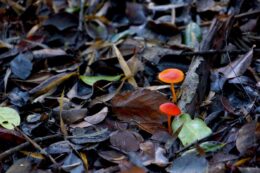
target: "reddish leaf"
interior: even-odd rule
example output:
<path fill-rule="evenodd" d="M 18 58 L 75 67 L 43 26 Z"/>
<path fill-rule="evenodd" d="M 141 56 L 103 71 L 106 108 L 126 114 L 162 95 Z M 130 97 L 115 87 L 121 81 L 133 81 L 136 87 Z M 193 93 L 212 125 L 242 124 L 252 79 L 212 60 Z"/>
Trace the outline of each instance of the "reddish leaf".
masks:
<path fill-rule="evenodd" d="M 113 111 L 117 116 L 120 120 L 129 121 L 133 120 L 139 123 L 157 123 L 161 124 L 166 121 L 166 116 L 162 114 L 159 110 L 159 105 L 163 103 L 167 102 L 167 100 L 163 95 L 158 92 L 144 89 L 140 89 L 133 91 L 129 92 L 125 92 L 117 95 L 112 99 L 112 105 Z"/>

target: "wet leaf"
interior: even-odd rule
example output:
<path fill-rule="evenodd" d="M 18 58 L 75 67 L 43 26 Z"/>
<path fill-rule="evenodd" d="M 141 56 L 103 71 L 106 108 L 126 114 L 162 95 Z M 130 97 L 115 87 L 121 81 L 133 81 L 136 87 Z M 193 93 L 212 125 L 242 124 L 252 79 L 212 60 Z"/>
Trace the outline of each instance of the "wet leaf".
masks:
<path fill-rule="evenodd" d="M 236 146 L 239 152 L 243 154 L 247 152 L 250 149 L 255 148 L 258 144 L 260 140 L 260 125 L 259 123 L 251 122 L 252 123 L 245 124 L 238 132 L 237 138 L 236 141 Z"/>
<path fill-rule="evenodd" d="M 64 108 L 61 113 L 62 118 L 65 124 L 72 124 L 84 118 L 86 115 L 88 111 L 88 109 L 84 108 L 80 109 L 76 108 Z M 58 107 L 52 110 L 54 111 L 52 112 L 54 117 L 58 119 L 60 112 L 60 108 Z"/>
<path fill-rule="evenodd" d="M 64 160 L 62 165 L 61 168 L 67 172 L 73 173 L 77 173 L 84 172 L 84 170 L 85 170 L 81 159 L 75 154 L 73 153 L 75 152 L 71 152 Z"/>
<path fill-rule="evenodd" d="M 119 162 L 126 159 L 127 157 L 121 153 L 113 150 L 108 150 L 110 151 L 99 151 L 98 154 L 99 156 L 106 160 L 110 162 L 116 163 L 120 163 Z"/>
<path fill-rule="evenodd" d="M 27 173 L 31 172 L 33 167 L 32 168 L 32 164 L 30 160 L 26 158 L 21 158 L 23 159 L 16 160 L 14 164 L 5 172 L 8 173 Z"/>
<path fill-rule="evenodd" d="M 186 146 L 191 144 L 205 137 L 206 137 L 212 133 L 211 129 L 205 124 L 205 122 L 200 119 L 196 118 L 193 121 L 190 117 L 190 115 L 186 114 L 184 114 L 173 120 L 172 124 L 172 128 L 174 132 L 177 131 L 182 125 L 182 128 L 178 135 L 178 137 L 181 141 L 184 146 Z"/>
<path fill-rule="evenodd" d="M 167 168 L 167 172 L 172 173 L 207 173 L 208 171 L 208 164 L 207 160 L 203 157 L 197 156 L 196 154 L 192 153 L 190 153 L 178 158 L 173 161 L 172 165 Z"/>
<path fill-rule="evenodd" d="M 14 126 L 19 126 L 20 124 L 20 116 L 19 114 L 15 109 L 7 107 L 0 107 L 0 122 L 1 126 L 7 129 L 14 129 Z"/>
<path fill-rule="evenodd" d="M 110 137 L 110 142 L 113 146 L 118 148 L 126 152 L 130 152 L 137 151 L 139 149 L 139 145 L 143 140 L 142 136 L 141 135 L 137 133 L 132 131 L 127 130 L 125 131 L 117 131 L 112 133 Z"/>
<path fill-rule="evenodd" d="M 54 143 L 50 145 L 45 149 L 47 153 L 52 154 L 58 154 L 71 153 L 73 149 L 77 149 L 77 150 L 82 148 L 82 147 L 78 145 L 74 145 L 70 143 L 67 141 L 60 141 L 55 143 Z"/>
<path fill-rule="evenodd" d="M 5 129 L 6 128 L 0 128 L 0 140 L 3 141 L 12 143 L 13 141 L 15 144 L 19 144 L 25 142 L 25 140 L 23 136 L 19 133 L 17 131 Z"/>
<path fill-rule="evenodd" d="M 166 116 L 161 114 L 159 110 L 159 105 L 163 103 L 167 102 L 167 100 L 163 95 L 156 91 L 154 91 L 143 89 L 136 89 L 138 90 L 125 92 L 116 95 L 112 100 L 112 107 L 113 111 L 117 116 L 120 120 L 123 120 L 128 122 L 132 120 L 141 123 L 156 123 L 161 124 L 166 121 Z"/>
<path fill-rule="evenodd" d="M 11 103 L 19 107 L 21 107 L 25 105 L 28 102 L 29 98 L 29 94 L 26 92 L 22 92 L 24 91 L 19 90 L 19 88 L 15 88 L 9 93 L 8 98 L 9 98 Z"/>
<path fill-rule="evenodd" d="M 97 40 L 106 40 L 108 37 L 108 32 L 107 28 L 101 21 L 97 20 L 94 20 L 86 22 L 86 30 L 88 34 L 92 39 Z"/>
<path fill-rule="evenodd" d="M 53 26 L 60 30 L 61 31 L 72 27 L 76 27 L 78 25 L 78 21 L 76 17 L 73 15 L 68 13 L 62 12 L 60 13 L 58 13 L 51 16 L 44 22 L 44 26 Z"/>
<path fill-rule="evenodd" d="M 253 58 L 253 49 L 251 49 L 246 55 L 242 56 L 241 56 L 226 66 L 224 67 L 222 67 L 214 71 L 212 75 L 213 83 L 212 81 L 211 87 L 213 91 L 219 91 L 223 86 L 227 79 L 238 77 L 243 74 L 244 74 L 247 69 L 251 63 Z"/>
<path fill-rule="evenodd" d="M 31 54 L 26 54 L 27 53 L 23 54 L 19 54 L 16 58 L 11 61 L 10 66 L 11 64 L 11 69 L 15 76 L 17 76 L 19 78 L 24 80 L 24 79 L 28 78 L 31 73 L 32 69 L 33 66 L 29 57 L 27 57 Z"/>
<path fill-rule="evenodd" d="M 97 81 L 101 81 L 101 80 L 113 82 L 114 81 L 118 81 L 121 77 L 121 75 L 118 75 L 114 76 L 80 76 L 80 79 L 85 83 L 88 85 L 93 86 Z"/>
<path fill-rule="evenodd" d="M 44 81 L 40 84 L 34 88 L 29 91 L 29 94 L 33 95 L 37 95 L 37 96 L 48 92 L 49 91 L 55 88 L 62 83 L 67 80 L 74 76 L 77 76 L 77 72 L 73 72 L 69 73 L 63 73 L 53 76 L 48 79 Z"/>
<path fill-rule="evenodd" d="M 106 129 L 100 129 L 99 131 L 89 130 L 88 128 L 84 129 L 76 128 L 77 129 L 73 129 L 72 132 L 74 137 L 70 139 L 74 144 L 81 144 L 92 143 L 96 143 L 104 141 L 108 139 L 110 134 L 110 132 Z"/>
<path fill-rule="evenodd" d="M 106 117 L 108 112 L 108 108 L 106 107 L 104 107 L 104 108 L 95 114 L 91 116 L 88 116 L 84 118 L 84 121 L 80 122 L 81 123 L 71 125 L 70 127 L 74 128 L 78 127 L 82 128 L 92 126 L 97 124 L 103 121 Z"/>

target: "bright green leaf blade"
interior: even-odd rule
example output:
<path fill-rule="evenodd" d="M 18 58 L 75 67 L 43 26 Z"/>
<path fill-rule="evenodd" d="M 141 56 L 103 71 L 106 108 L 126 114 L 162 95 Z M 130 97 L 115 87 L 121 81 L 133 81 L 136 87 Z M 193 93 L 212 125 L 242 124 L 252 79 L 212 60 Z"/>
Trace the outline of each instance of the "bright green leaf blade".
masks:
<path fill-rule="evenodd" d="M 7 107 L 0 107 L 0 125 L 5 128 L 8 129 L 14 129 L 14 126 L 18 126 L 20 123 L 20 117 L 17 111 L 11 108 Z"/>
<path fill-rule="evenodd" d="M 201 30 L 198 24 L 194 22 L 190 22 L 186 27 L 184 37 L 184 43 L 188 46 L 193 48 L 198 43 L 202 40 L 202 35 Z"/>
<path fill-rule="evenodd" d="M 121 75 L 117 75 L 115 76 L 80 76 L 80 79 L 85 83 L 88 85 L 93 86 L 95 82 L 96 83 L 98 81 L 103 80 L 112 82 L 114 81 L 118 81 L 121 77 Z"/>
<path fill-rule="evenodd" d="M 173 132 L 177 131 L 179 127 L 180 128 L 184 122 L 192 120 L 191 119 L 191 118 L 189 114 L 184 114 L 180 115 L 180 116 L 175 118 L 172 123 L 172 128 Z"/>
<path fill-rule="evenodd" d="M 184 117 L 180 117 L 181 120 L 178 121 L 182 121 L 182 123 L 173 121 L 172 126 L 174 131 L 177 130 L 180 125 L 183 124 L 182 128 L 179 134 L 178 133 L 178 137 L 184 146 L 190 145 L 191 144 L 196 141 L 208 136 L 209 135 L 213 132 L 211 130 L 205 123 L 205 122 L 200 119 L 196 118 L 193 120 L 189 120 L 186 116 L 186 120 L 185 117 L 184 115 Z"/>

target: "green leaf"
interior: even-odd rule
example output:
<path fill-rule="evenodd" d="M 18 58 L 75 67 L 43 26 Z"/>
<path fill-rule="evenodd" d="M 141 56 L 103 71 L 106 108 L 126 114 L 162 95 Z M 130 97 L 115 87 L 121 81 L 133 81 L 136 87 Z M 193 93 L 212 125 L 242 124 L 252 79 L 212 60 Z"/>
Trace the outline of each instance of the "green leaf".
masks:
<path fill-rule="evenodd" d="M 85 83 L 88 85 L 93 86 L 95 82 L 96 83 L 98 81 L 103 80 L 112 82 L 114 81 L 118 81 L 121 77 L 121 75 L 117 75 L 115 76 L 80 76 L 80 79 Z"/>
<path fill-rule="evenodd" d="M 175 131 L 183 124 L 182 128 L 178 135 L 178 137 L 184 146 L 190 145 L 191 144 L 198 140 L 202 139 L 202 138 L 206 137 L 212 133 L 211 129 L 205 124 L 205 122 L 200 119 L 196 118 L 193 121 L 190 117 L 190 115 L 186 114 L 184 114 L 179 117 L 172 122 L 172 127 L 173 131 Z"/>
<path fill-rule="evenodd" d="M 202 35 L 200 27 L 197 23 L 193 22 L 190 22 L 186 27 L 184 37 L 184 43 L 188 46 L 193 48 L 198 43 L 202 40 Z"/>
<path fill-rule="evenodd" d="M 210 152 L 214 152 L 224 147 L 225 145 L 225 143 L 221 143 L 216 141 L 206 141 L 208 142 L 204 142 L 198 145 L 207 153 Z M 187 151 L 183 153 L 183 155 L 188 154 L 186 153 L 196 152 L 196 148 L 191 148 L 193 149 L 187 150 Z"/>
<path fill-rule="evenodd" d="M 0 107 L 0 125 L 5 128 L 8 129 L 14 129 L 14 126 L 18 126 L 20 123 L 20 117 L 17 111 L 11 108 L 7 107 Z"/>

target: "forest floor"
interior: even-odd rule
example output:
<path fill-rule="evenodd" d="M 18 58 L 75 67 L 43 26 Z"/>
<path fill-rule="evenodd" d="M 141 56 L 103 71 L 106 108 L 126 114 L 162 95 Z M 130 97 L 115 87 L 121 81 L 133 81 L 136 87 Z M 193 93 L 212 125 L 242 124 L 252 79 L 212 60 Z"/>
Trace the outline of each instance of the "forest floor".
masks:
<path fill-rule="evenodd" d="M 0 173 L 39 173 L 62 172 L 79 173 L 83 172 L 104 173 L 157 173 L 161 172 L 178 173 L 260 173 L 260 166 L 260 57 L 260 2 L 256 0 L 249 1 L 239 0 L 159 0 L 87 0 L 0 0 L 0 162 Z M 175 74 L 168 74 L 169 71 L 178 72 Z"/>

